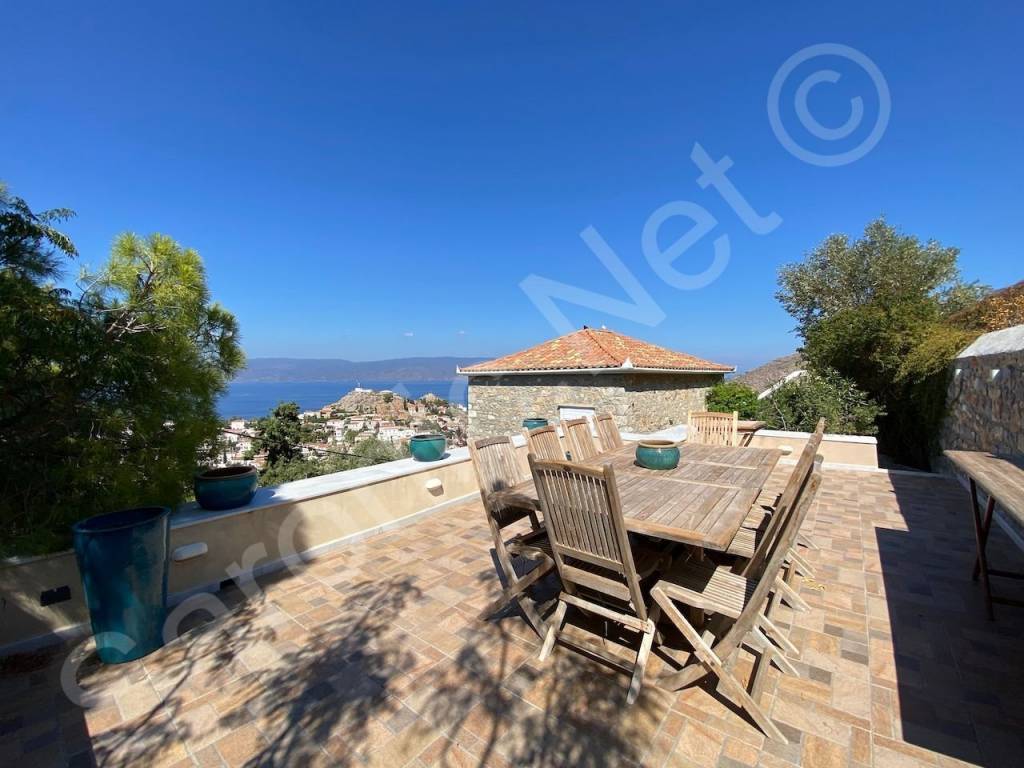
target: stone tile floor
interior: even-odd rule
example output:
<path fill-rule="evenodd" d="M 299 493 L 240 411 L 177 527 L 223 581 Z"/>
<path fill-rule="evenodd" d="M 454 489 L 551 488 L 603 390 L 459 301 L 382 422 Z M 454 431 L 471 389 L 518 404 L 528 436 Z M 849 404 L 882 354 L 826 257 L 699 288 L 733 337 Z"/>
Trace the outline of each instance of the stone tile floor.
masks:
<path fill-rule="evenodd" d="M 772 670 L 764 702 L 791 742 L 785 745 L 769 741 L 707 682 L 681 692 L 663 691 L 654 682 L 666 662 L 655 657 L 638 704 L 624 709 L 626 676 L 562 647 L 544 664 L 537 663 L 538 639 L 514 610 L 482 623 L 474 616 L 495 594 L 497 584 L 483 514 L 476 503 L 453 508 L 400 530 L 375 537 L 301 569 L 218 594 L 232 609 L 212 620 L 200 607 L 193 616 L 196 626 L 145 660 L 114 667 L 100 666 L 86 648 L 77 652 L 79 684 L 92 706 L 84 709 L 68 699 L 59 681 L 68 648 L 5 660 L 0 675 L 0 765 L 245 766 L 267 765 L 493 766 L 848 766 L 1024 765 L 1024 610 L 998 606 L 996 623 L 984 619 L 980 589 L 969 577 L 974 543 L 965 493 L 951 481 L 926 476 L 829 471 L 807 528 L 820 549 L 806 552 L 818 579 L 799 582 L 810 612 L 779 611 L 778 618 L 801 651 L 798 679 Z M 993 559 L 1007 564 L 1022 557 L 994 526 Z M 771 483 L 780 489 L 790 468 L 780 467 Z"/>

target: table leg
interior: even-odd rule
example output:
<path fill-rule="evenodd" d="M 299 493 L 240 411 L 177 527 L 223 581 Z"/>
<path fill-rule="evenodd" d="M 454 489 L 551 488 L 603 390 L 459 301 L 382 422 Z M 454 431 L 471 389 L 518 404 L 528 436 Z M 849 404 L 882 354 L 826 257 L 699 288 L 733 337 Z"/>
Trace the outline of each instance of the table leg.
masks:
<path fill-rule="evenodd" d="M 995 501 L 993 497 L 989 496 L 984 517 L 982 521 L 982 528 L 981 532 L 982 536 L 981 545 L 981 549 L 987 549 L 987 540 L 989 536 L 994 511 Z M 976 581 L 979 575 L 981 566 L 980 559 L 976 557 L 972 575 L 972 579 Z"/>
<path fill-rule="evenodd" d="M 987 531 L 984 527 L 978 502 L 976 482 L 971 478 L 970 482 L 971 500 L 977 544 L 977 552 L 976 573 L 980 573 L 985 595 L 986 609 L 989 620 L 994 620 L 994 616 L 987 563 L 986 554 Z M 990 495 L 989 504 L 990 513 L 993 501 Z"/>

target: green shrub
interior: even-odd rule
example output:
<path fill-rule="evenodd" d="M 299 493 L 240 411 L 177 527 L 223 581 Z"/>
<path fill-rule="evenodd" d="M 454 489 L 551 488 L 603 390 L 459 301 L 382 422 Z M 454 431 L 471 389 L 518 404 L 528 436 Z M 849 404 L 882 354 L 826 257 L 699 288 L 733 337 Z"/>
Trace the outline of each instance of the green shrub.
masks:
<path fill-rule="evenodd" d="M 821 372 L 808 371 L 804 375 L 783 384 L 759 401 L 758 417 L 767 423 L 768 428 L 808 432 L 813 431 L 819 419 L 824 416 L 828 433 L 871 435 L 877 434 L 876 420 L 884 411 L 865 393 L 833 370 L 827 369 Z"/>
<path fill-rule="evenodd" d="M 879 449 L 901 463 L 927 469 L 936 450 L 945 406 L 945 391 L 951 359 L 988 323 L 1014 322 L 1018 308 L 1012 291 L 1004 292 L 998 301 L 976 306 L 989 290 L 983 285 L 962 282 L 958 265 L 958 249 L 903 234 L 882 219 L 870 223 L 858 239 L 839 234 L 828 237 L 800 261 L 781 269 L 777 296 L 785 309 L 797 320 L 797 330 L 803 341 L 801 352 L 816 370 L 834 369 L 881 405 L 878 421 Z"/>
<path fill-rule="evenodd" d="M 712 387 L 706 399 L 706 410 L 727 413 L 737 411 L 740 419 L 751 419 L 757 416 L 759 405 L 757 394 L 752 388 L 739 382 L 731 381 L 725 381 L 717 384 Z"/>

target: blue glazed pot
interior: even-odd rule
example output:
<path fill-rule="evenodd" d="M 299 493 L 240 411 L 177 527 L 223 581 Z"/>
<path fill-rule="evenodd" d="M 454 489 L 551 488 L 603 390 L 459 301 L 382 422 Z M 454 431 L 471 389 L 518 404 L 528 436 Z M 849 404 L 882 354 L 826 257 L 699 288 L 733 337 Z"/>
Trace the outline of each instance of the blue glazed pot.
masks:
<path fill-rule="evenodd" d="M 194 475 L 194 489 L 196 500 L 203 509 L 212 510 L 224 510 L 244 506 L 252 500 L 258 486 L 258 472 L 255 467 L 242 465 L 204 470 Z"/>
<path fill-rule="evenodd" d="M 409 444 L 411 456 L 418 461 L 427 462 L 439 460 L 444 456 L 446 448 L 446 440 L 443 435 L 435 434 L 419 434 L 412 437 Z"/>
<path fill-rule="evenodd" d="M 162 646 L 166 607 L 169 553 L 169 507 L 148 507 L 126 510 L 95 516 L 77 523 L 72 527 L 74 547 L 99 658 L 105 663 L 115 664 L 138 659 Z"/>
<path fill-rule="evenodd" d="M 548 420 L 544 418 L 535 417 L 533 418 L 527 418 L 523 420 L 522 425 L 525 429 L 530 430 L 546 426 L 548 426 Z"/>
<path fill-rule="evenodd" d="M 646 468 L 658 470 L 665 470 L 674 469 L 679 464 L 680 454 L 678 444 L 672 441 L 662 440 L 639 441 L 636 450 L 636 457 L 637 463 Z"/>

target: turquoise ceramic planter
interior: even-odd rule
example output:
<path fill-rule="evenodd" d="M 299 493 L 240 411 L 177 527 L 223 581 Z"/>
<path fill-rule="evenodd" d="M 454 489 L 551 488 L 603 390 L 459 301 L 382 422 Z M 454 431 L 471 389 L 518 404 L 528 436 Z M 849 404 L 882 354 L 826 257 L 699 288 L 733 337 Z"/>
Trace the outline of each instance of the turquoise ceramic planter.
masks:
<path fill-rule="evenodd" d="M 418 461 L 428 462 L 439 460 L 444 456 L 446 448 L 446 440 L 443 435 L 435 434 L 420 434 L 412 437 L 409 444 L 411 456 Z"/>
<path fill-rule="evenodd" d="M 167 594 L 169 551 L 169 507 L 148 507 L 120 511 L 92 517 L 73 525 L 73 542 L 99 658 L 105 663 L 122 663 L 140 658 L 162 646 Z"/>
<path fill-rule="evenodd" d="M 541 427 L 548 426 L 548 420 L 544 418 L 538 418 L 528 418 L 523 420 L 522 425 L 525 429 L 529 430 L 536 429 Z"/>
<path fill-rule="evenodd" d="M 194 478 L 194 489 L 196 500 L 202 508 L 209 510 L 224 510 L 244 506 L 252 500 L 258 486 L 258 471 L 252 466 L 239 465 L 207 470 L 197 473 Z"/>
<path fill-rule="evenodd" d="M 680 457 L 680 451 L 677 443 L 665 440 L 640 441 L 637 446 L 635 455 L 638 464 L 646 468 L 658 470 L 668 470 L 677 467 Z"/>

